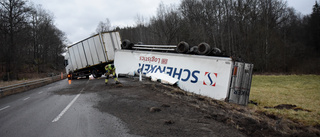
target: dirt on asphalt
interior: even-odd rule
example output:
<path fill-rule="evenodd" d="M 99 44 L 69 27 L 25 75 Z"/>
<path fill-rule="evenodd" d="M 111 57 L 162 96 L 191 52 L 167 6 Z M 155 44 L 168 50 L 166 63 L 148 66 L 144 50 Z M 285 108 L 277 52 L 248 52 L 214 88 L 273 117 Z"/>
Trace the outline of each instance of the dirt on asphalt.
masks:
<path fill-rule="evenodd" d="M 217 136 L 221 137 L 236 136 L 293 136 L 320 136 L 320 127 L 305 126 L 290 120 L 273 115 L 269 115 L 264 113 L 249 109 L 247 107 L 216 100 L 184 91 L 175 86 L 165 85 L 147 80 L 140 82 L 134 78 L 120 78 L 121 85 L 112 84 L 106 85 L 106 90 L 102 92 L 98 92 L 101 100 L 94 106 L 99 110 L 113 115 L 119 118 L 128 125 L 131 134 L 146 136 L 170 136 L 174 137 L 179 136 L 188 136 L 193 137 L 204 136 L 213 137 Z"/>

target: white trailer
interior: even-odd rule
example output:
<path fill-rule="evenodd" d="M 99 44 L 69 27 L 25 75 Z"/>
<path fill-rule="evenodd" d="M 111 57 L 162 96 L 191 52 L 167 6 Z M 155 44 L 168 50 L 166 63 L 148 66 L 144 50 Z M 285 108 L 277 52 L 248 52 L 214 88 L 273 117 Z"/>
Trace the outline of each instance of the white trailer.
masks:
<path fill-rule="evenodd" d="M 119 32 L 106 32 L 104 33 L 97 34 L 83 40 L 72 45 L 67 48 L 67 52 L 65 56 L 65 66 L 67 75 L 69 79 L 73 79 L 79 77 L 88 77 L 92 74 L 96 78 L 100 76 L 105 73 L 104 65 L 113 63 L 116 50 L 121 50 L 121 40 Z"/>
<path fill-rule="evenodd" d="M 169 53 L 149 51 L 127 50 L 117 50 L 115 56 L 115 65 L 117 74 L 126 74 L 130 75 L 143 73 L 144 77 L 151 73 L 160 73 L 171 77 L 177 79 L 177 85 L 183 90 L 220 100 L 224 100 L 238 104 L 247 105 L 247 103 L 249 98 L 251 83 L 253 64 L 243 63 L 235 61 L 229 57 L 206 56 L 200 55 L 181 54 L 175 53 Z"/>

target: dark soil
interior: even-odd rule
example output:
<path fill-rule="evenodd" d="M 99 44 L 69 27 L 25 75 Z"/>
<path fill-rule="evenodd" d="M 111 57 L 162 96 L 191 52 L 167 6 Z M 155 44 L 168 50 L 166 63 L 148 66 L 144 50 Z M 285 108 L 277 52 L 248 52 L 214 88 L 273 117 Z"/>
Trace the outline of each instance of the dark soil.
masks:
<path fill-rule="evenodd" d="M 125 122 L 130 130 L 130 133 L 137 135 L 146 136 L 208 136 L 212 137 L 217 136 L 271 136 L 320 136 L 320 131 L 319 127 L 304 126 L 298 123 L 273 115 L 266 114 L 263 112 L 257 112 L 246 107 L 215 100 L 210 98 L 185 92 L 176 87 L 164 85 L 146 80 L 140 82 L 132 78 L 121 78 L 122 85 L 108 84 L 105 91 L 97 93 L 101 96 L 101 99 L 95 107 L 102 111 L 113 115 L 119 118 Z"/>

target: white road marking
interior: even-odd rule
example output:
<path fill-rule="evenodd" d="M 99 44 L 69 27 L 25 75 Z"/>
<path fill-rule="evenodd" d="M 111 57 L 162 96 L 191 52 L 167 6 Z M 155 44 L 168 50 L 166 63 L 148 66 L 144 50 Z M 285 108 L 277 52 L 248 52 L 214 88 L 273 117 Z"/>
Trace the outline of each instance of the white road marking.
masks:
<path fill-rule="evenodd" d="M 1 108 L 0 111 L 4 110 L 10 107 L 11 106 L 8 106 Z"/>
<path fill-rule="evenodd" d="M 31 97 L 26 97 L 28 98 L 24 98 L 23 101 L 25 101 L 29 99 Z"/>
<path fill-rule="evenodd" d="M 62 112 L 51 122 L 57 122 L 64 114 L 71 106 L 77 99 L 80 95 L 83 90 L 83 88 L 78 95 L 66 106 L 67 107 L 62 110 Z"/>
<path fill-rule="evenodd" d="M 44 93 L 41 91 L 39 92 L 37 93 L 39 94 Z"/>

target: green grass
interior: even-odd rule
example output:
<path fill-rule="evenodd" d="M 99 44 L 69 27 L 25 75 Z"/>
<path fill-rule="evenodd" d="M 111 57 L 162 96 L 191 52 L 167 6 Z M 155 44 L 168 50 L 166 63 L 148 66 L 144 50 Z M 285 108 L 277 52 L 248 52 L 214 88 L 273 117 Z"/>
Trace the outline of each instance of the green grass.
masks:
<path fill-rule="evenodd" d="M 254 75 L 253 77 L 251 91 L 250 95 L 250 99 L 258 103 L 258 106 L 250 105 L 248 106 L 268 113 L 275 114 L 281 117 L 286 117 L 293 120 L 301 122 L 307 125 L 320 125 L 320 75 L 277 75 L 279 76 L 271 75 Z M 264 108 L 265 106 L 270 107 L 276 106 L 282 104 L 291 104 L 304 109 L 309 110 L 312 112 L 303 111 L 299 111 L 283 109 L 268 109 Z"/>

